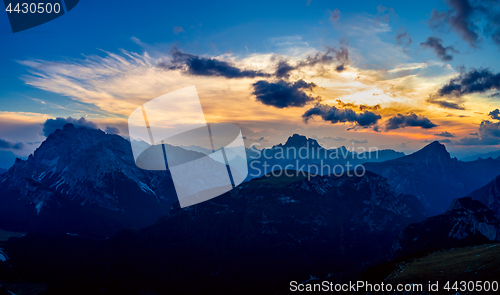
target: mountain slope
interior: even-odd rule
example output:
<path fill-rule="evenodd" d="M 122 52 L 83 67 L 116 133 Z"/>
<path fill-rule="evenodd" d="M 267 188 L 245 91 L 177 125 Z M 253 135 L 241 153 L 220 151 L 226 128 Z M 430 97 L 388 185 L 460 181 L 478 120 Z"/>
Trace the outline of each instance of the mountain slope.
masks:
<path fill-rule="evenodd" d="M 437 216 L 430 217 L 419 223 L 411 224 L 404 229 L 396 241 L 393 247 L 394 256 L 400 256 L 409 254 L 424 250 L 443 249 L 476 245 L 500 241 L 500 221 L 492 210 L 482 203 L 469 197 L 455 199 L 450 206 L 447 212 Z"/>
<path fill-rule="evenodd" d="M 129 142 L 120 136 L 106 134 L 102 131 L 83 128 L 76 128 L 69 124 L 53 132 L 26 161 L 18 159 L 10 170 L 0 176 L 0 228 L 19 231 L 39 231 L 62 233 L 68 232 L 100 237 L 104 237 L 123 227 L 141 227 L 151 223 L 170 208 L 176 197 L 169 174 L 164 171 L 154 172 L 142 170 L 136 167 Z"/>
<path fill-rule="evenodd" d="M 434 283 L 439 280 L 439 288 L 443 292 L 430 292 L 426 293 L 418 292 L 409 292 L 404 294 L 481 294 L 496 293 L 491 288 L 491 282 L 496 281 L 500 275 L 500 244 L 496 243 L 445 250 L 436 251 L 428 253 L 420 253 L 410 256 L 398 259 L 370 268 L 363 274 L 359 280 L 367 281 L 374 284 L 389 283 L 395 285 L 400 283 L 419 284 L 425 286 L 430 282 Z M 476 282 L 473 289 L 477 286 L 488 287 L 491 292 L 458 292 L 462 286 L 461 283 L 454 284 L 461 281 L 468 282 Z M 394 294 L 394 292 L 379 292 L 376 294 Z M 449 281 L 449 290 L 443 289 Z M 456 289 L 452 289 L 455 284 Z"/>
<path fill-rule="evenodd" d="M 474 190 L 483 186 L 500 174 L 500 160 L 489 159 L 470 162 L 463 162 L 459 161 L 455 158 L 451 158 L 444 145 L 437 142 L 433 142 L 422 149 L 410 155 L 396 159 L 379 163 L 368 163 L 364 164 L 366 169 L 386 177 L 391 185 L 400 193 L 406 193 L 414 195 L 421 201 L 429 215 L 436 215 L 444 212 L 452 200 L 458 198 L 463 197 Z"/>
<path fill-rule="evenodd" d="M 333 176 L 315 177 L 263 177 L 244 184 L 240 187 L 215 199 L 185 208 L 174 208 L 154 224 L 136 232 L 124 230 L 108 240 L 92 241 L 71 237 L 53 237 L 31 234 L 19 239 L 9 239 L 4 248 L 13 267 L 3 271 L 14 271 L 24 279 L 51 282 L 51 294 L 67 294 L 76 291 L 91 295 L 99 291 L 110 293 L 132 293 L 147 289 L 163 294 L 179 293 L 188 294 L 205 293 L 216 288 L 220 294 L 243 293 L 247 294 L 272 293 L 288 288 L 290 280 L 304 281 L 312 276 L 328 277 L 332 280 L 341 280 L 361 271 L 369 265 L 384 260 L 390 251 L 393 240 L 404 225 L 424 219 L 423 209 L 415 197 L 396 194 L 384 178 L 368 172 L 364 177 Z"/>
<path fill-rule="evenodd" d="M 497 216 L 500 216 L 500 175 L 491 182 L 485 186 L 475 191 L 468 195 L 468 196 L 480 201 L 485 204 L 497 214 Z"/>

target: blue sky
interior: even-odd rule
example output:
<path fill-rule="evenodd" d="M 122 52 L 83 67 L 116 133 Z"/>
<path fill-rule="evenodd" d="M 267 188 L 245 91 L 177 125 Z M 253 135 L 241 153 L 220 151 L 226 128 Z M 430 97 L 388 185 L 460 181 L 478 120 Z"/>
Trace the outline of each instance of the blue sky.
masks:
<path fill-rule="evenodd" d="M 480 16 L 475 17 L 481 40 L 474 48 L 451 26 L 433 29 L 428 26 L 432 11 L 451 11 L 450 3 L 459 1 L 420 1 L 416 4 L 409 1 L 306 1 L 223 1 L 215 3 L 202 1 L 82 1 L 72 11 L 46 24 L 15 34 L 11 32 L 6 13 L 0 13 L 0 36 L 2 43 L 0 50 L 0 111 L 14 114 L 32 113 L 44 116 L 31 115 L 34 125 L 37 119 L 40 130 L 46 118 L 63 117 L 86 117 L 97 122 L 100 127 L 114 120 L 126 120 L 127 113 L 106 108 L 53 86 L 47 88 L 28 83 L 37 69 L 26 65 L 26 61 L 39 61 L 39 65 L 50 66 L 52 62 L 58 63 L 54 67 L 76 63 L 91 71 L 95 69 L 84 60 L 89 58 L 106 59 L 111 53 L 127 58 L 127 53 L 146 54 L 153 59 L 166 59 L 174 45 L 188 54 L 225 59 L 229 55 L 232 62 L 245 66 L 256 66 L 255 58 L 267 55 L 284 56 L 291 60 L 314 50 L 324 52 L 327 47 L 346 47 L 349 51 L 351 73 L 369 76 L 419 64 L 419 77 L 425 81 L 413 82 L 433 90 L 460 72 L 460 68 L 487 68 L 494 73 L 500 72 L 499 47 L 490 37 L 485 25 L 488 21 Z M 343 132 L 338 126 L 303 124 L 299 114 L 293 128 L 285 128 L 274 134 L 263 132 L 261 128 L 249 122 L 247 130 L 257 138 L 267 137 L 269 144 L 282 141 L 289 131 L 298 130 L 310 136 L 326 137 Z M 469 122 L 471 130 L 477 129 L 482 120 L 486 120 L 487 104 L 492 102 L 491 111 L 498 107 L 498 101 L 486 98 L 490 93 L 473 94 L 465 100 L 469 113 L 459 114 L 473 117 L 474 112 L 484 114 Z M 406 128 L 404 135 L 383 134 L 381 142 L 387 141 L 387 136 L 394 138 L 389 147 L 409 151 L 418 149 L 438 131 L 409 136 L 410 128 Z M 21 124 L 18 130 L 11 125 L 8 132 L 0 133 L 0 139 L 33 143 L 43 140 L 43 136 Z M 453 59 L 443 62 L 432 49 L 420 46 L 431 36 L 441 39 L 443 46 L 453 46 Z M 497 149 L 498 145 L 484 145 L 473 147 L 456 145 L 449 147 L 459 153 Z M 395 37 L 399 32 L 407 32 L 413 41 L 408 47 L 398 46 Z M 275 115 L 294 116 L 295 108 L 268 109 L 264 110 Z M 335 97 L 322 93 L 323 100 L 333 103 L 337 98 L 348 100 L 355 96 L 345 96 L 334 89 Z M 432 120 L 431 114 L 435 114 L 434 122 L 449 110 L 443 110 L 439 116 L 431 105 L 423 114 Z M 417 112 L 426 108 L 415 103 L 396 112 Z M 36 148 L 36 144 L 28 145 L 26 151 L 9 150 L 22 156 Z M 376 143 L 375 134 L 363 133 L 358 139 L 369 138 L 369 142 Z M 384 107 L 395 109 L 395 101 L 382 101 Z M 91 82 L 72 77 L 71 82 L 86 85 Z M 424 77 L 438 77 L 433 87 Z M 414 99 L 415 95 L 400 98 L 401 103 Z M 478 110 L 472 108 L 474 99 L 479 99 Z M 52 78 L 39 83 L 59 83 Z M 466 128 L 461 138 L 473 132 Z M 351 102 L 371 104 L 365 100 Z M 252 95 L 250 90 L 246 96 L 246 100 Z M 459 127 L 455 127 L 455 133 L 459 133 Z M 330 77 L 332 84 L 337 80 Z M 320 84 L 310 77 L 310 81 Z M 444 122 L 435 125 L 443 126 Z"/>

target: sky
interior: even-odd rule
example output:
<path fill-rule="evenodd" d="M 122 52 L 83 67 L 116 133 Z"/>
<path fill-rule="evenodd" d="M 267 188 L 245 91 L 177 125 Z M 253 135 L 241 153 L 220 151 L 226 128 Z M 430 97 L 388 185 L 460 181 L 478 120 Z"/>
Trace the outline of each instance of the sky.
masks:
<path fill-rule="evenodd" d="M 460 157 L 500 150 L 500 0 L 478 1 L 466 0 L 419 1 L 417 5 L 409 1 L 350 1 L 338 2 L 314 0 L 294 1 L 221 1 L 216 3 L 201 1 L 81 1 L 72 11 L 50 22 L 22 32 L 12 33 L 6 13 L 0 13 L 0 166 L 9 167 L 16 157 L 26 157 L 36 149 L 49 133 L 66 122 L 128 136 L 127 117 L 141 104 L 169 92 L 195 84 L 207 122 L 233 122 L 241 127 L 247 146 L 253 143 L 262 148 L 284 142 L 294 132 L 314 138 L 327 148 L 342 146 L 387 148 L 410 153 L 435 140 L 441 141 L 454 156 Z"/>

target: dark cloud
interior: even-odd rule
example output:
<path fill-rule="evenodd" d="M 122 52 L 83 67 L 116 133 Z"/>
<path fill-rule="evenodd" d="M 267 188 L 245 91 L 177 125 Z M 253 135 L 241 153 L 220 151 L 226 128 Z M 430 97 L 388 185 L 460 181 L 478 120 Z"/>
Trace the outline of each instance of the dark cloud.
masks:
<path fill-rule="evenodd" d="M 399 114 L 393 117 L 389 118 L 385 126 L 386 131 L 402 128 L 409 127 L 420 127 L 424 129 L 428 129 L 436 127 L 437 125 L 433 123 L 427 118 L 422 116 L 418 116 L 414 113 L 410 113 L 406 115 Z"/>
<path fill-rule="evenodd" d="M 66 118 L 58 117 L 55 119 L 47 119 L 43 125 L 43 135 L 47 137 L 56 130 L 58 129 L 62 129 L 64 125 L 68 124 L 69 123 L 73 124 L 75 127 L 82 127 L 92 129 L 98 129 L 98 127 L 94 122 L 86 120 L 83 116 L 78 120 L 71 117 Z"/>
<path fill-rule="evenodd" d="M 500 145 L 500 122 L 493 122 L 486 120 L 482 121 L 479 127 L 478 133 L 472 134 L 470 135 L 477 135 L 477 137 L 466 137 L 460 140 L 461 145 Z M 496 110 L 492 112 L 489 115 L 493 118 L 498 115 L 498 110 Z"/>
<path fill-rule="evenodd" d="M 336 68 L 336 71 L 340 73 L 340 72 L 344 71 L 346 66 L 349 62 L 349 54 L 348 50 L 344 47 L 340 47 L 340 49 L 339 50 L 335 50 L 335 56 L 336 60 L 340 63 Z"/>
<path fill-rule="evenodd" d="M 307 94 L 303 91 L 306 90 L 312 91 L 312 89 L 317 85 L 313 83 L 308 83 L 303 80 L 299 80 L 293 83 L 282 80 L 275 82 L 269 82 L 262 80 L 253 84 L 254 90 L 252 94 L 256 95 L 257 100 L 263 103 L 263 104 L 273 106 L 278 108 L 295 107 L 301 107 L 309 102 L 317 100 L 319 98 Z"/>
<path fill-rule="evenodd" d="M 471 6 L 468 0 L 447 0 L 450 10 L 448 16 L 448 20 L 451 27 L 455 29 L 460 36 L 472 46 L 474 46 L 477 42 L 479 37 L 477 33 L 478 29 L 477 27 L 471 19 L 472 15 L 475 13 L 475 9 Z"/>
<path fill-rule="evenodd" d="M 358 109 L 361 111 L 367 111 L 365 110 L 372 111 L 377 111 L 381 109 L 381 106 L 378 104 L 373 106 L 363 105 L 357 105 L 353 103 L 344 103 L 344 102 L 340 100 L 336 100 L 337 104 L 342 107 L 345 107 L 353 109 Z"/>
<path fill-rule="evenodd" d="M 446 0 L 449 10 L 445 12 L 444 11 L 440 12 L 435 10 L 432 11 L 430 20 L 429 21 L 429 27 L 432 29 L 444 28 L 448 25 L 458 33 L 462 39 L 469 43 L 470 46 L 475 47 L 479 39 L 478 33 L 478 28 L 471 18 L 478 10 L 470 4 L 468 0 Z"/>
<path fill-rule="evenodd" d="M 19 150 L 23 148 L 24 147 L 24 143 L 22 142 L 14 143 L 7 140 L 1 139 L 0 140 L 0 149 L 8 149 Z"/>
<path fill-rule="evenodd" d="M 500 138 L 500 122 L 495 123 L 487 120 L 482 122 L 479 128 L 479 133 L 481 136 L 494 137 Z"/>
<path fill-rule="evenodd" d="M 325 52 L 317 52 L 315 55 L 309 56 L 304 60 L 298 62 L 297 66 L 298 68 L 303 67 L 310 66 L 314 66 L 318 64 L 324 65 L 328 65 L 333 63 L 334 62 L 336 58 L 336 54 L 337 50 L 335 48 L 327 47 L 326 46 L 327 51 Z M 342 46 L 341 51 L 346 51 L 348 50 L 343 47 Z"/>
<path fill-rule="evenodd" d="M 278 78 L 287 78 L 290 76 L 290 72 L 296 69 L 297 68 L 292 66 L 287 62 L 289 61 L 282 60 L 278 62 L 276 69 L 275 76 Z"/>
<path fill-rule="evenodd" d="M 451 101 L 434 95 L 431 95 L 426 101 L 429 103 L 437 105 L 441 107 L 441 108 L 457 110 L 465 110 L 465 107 L 461 104 L 463 103 L 463 99 L 457 98 L 451 98 L 455 100 Z"/>
<path fill-rule="evenodd" d="M 500 111 L 499 109 L 495 109 L 495 110 L 490 112 L 489 115 L 492 119 L 496 120 L 500 120 Z"/>
<path fill-rule="evenodd" d="M 180 69 L 184 70 L 187 74 L 199 76 L 213 76 L 229 78 L 252 78 L 261 77 L 266 78 L 274 76 L 281 79 L 283 78 L 288 79 L 292 71 L 305 67 L 312 67 L 318 65 L 327 65 L 336 64 L 336 71 L 341 72 L 345 70 L 346 66 L 350 63 L 349 56 L 349 50 L 342 45 L 339 49 L 328 47 L 326 52 L 319 52 L 314 55 L 309 56 L 305 59 L 298 62 L 294 66 L 285 60 L 278 61 L 274 75 L 260 71 L 241 69 L 225 61 L 207 57 L 201 57 L 196 55 L 183 52 L 174 46 L 171 51 L 172 59 L 170 62 L 160 62 L 157 66 L 166 70 Z"/>
<path fill-rule="evenodd" d="M 314 116 L 320 116 L 323 120 L 331 122 L 333 124 L 340 123 L 351 122 L 355 123 L 360 126 L 370 126 L 376 124 L 381 118 L 381 116 L 375 113 L 368 111 L 357 113 L 353 110 L 348 108 L 340 109 L 336 107 L 318 103 L 316 106 L 306 111 L 302 116 L 305 122 Z"/>
<path fill-rule="evenodd" d="M 169 63 L 162 62 L 157 65 L 158 67 L 166 69 L 183 69 L 189 74 L 199 76 L 218 76 L 228 78 L 246 78 L 269 77 L 271 75 L 260 71 L 248 70 L 243 70 L 230 64 L 230 63 L 212 58 L 200 57 L 200 56 L 182 52 L 177 48 L 173 46 L 171 53 L 173 60 Z"/>
<path fill-rule="evenodd" d="M 288 61 L 280 60 L 276 67 L 275 76 L 278 78 L 288 78 L 291 71 L 299 69 L 306 67 L 313 67 L 317 65 L 330 65 L 335 64 L 337 65 L 335 70 L 338 72 L 344 71 L 346 67 L 350 62 L 349 57 L 349 52 L 347 48 L 343 46 L 340 46 L 339 49 L 330 47 L 326 47 L 326 52 L 317 52 L 316 54 L 308 56 L 306 59 L 297 62 L 295 66 L 290 65 Z"/>
<path fill-rule="evenodd" d="M 481 93 L 492 90 L 500 90 L 500 73 L 495 74 L 488 69 L 480 69 L 478 70 L 473 68 L 467 72 L 462 71 L 459 76 L 451 79 L 448 83 L 438 90 L 438 95 L 440 96 L 451 95 L 460 96 L 464 94 Z"/>
<path fill-rule="evenodd" d="M 434 37 L 430 36 L 432 37 L 428 37 L 426 41 L 419 44 L 424 48 L 429 48 L 433 50 L 434 50 L 438 57 L 439 58 L 443 61 L 451 61 L 454 57 L 450 54 L 453 53 L 459 53 L 453 46 L 449 46 L 445 47 L 442 45 L 442 41 L 440 38 Z"/>
<path fill-rule="evenodd" d="M 480 31 L 485 35 L 489 35 L 496 44 L 500 45 L 500 15 L 498 11 L 499 2 L 497 0 L 489 1 L 450 0 L 446 0 L 449 10 L 447 11 L 437 11 L 433 9 L 429 23 L 430 29 L 441 29 L 452 28 L 464 41 L 468 42 L 471 47 L 476 47 L 481 40 Z M 486 20 L 483 22 L 478 22 L 477 19 Z"/>
<path fill-rule="evenodd" d="M 434 134 L 434 135 L 438 136 L 451 138 L 455 137 L 455 135 L 449 132 L 445 131 L 440 133 Z"/>
<path fill-rule="evenodd" d="M 120 134 L 120 129 L 118 127 L 114 126 L 107 126 L 105 130 L 106 133 L 109 134 L 113 134 L 117 135 Z"/>
<path fill-rule="evenodd" d="M 404 47 L 408 47 L 412 42 L 413 41 L 411 37 L 407 31 L 402 28 L 400 28 L 397 32 L 395 38 L 397 42 L 397 44 Z"/>

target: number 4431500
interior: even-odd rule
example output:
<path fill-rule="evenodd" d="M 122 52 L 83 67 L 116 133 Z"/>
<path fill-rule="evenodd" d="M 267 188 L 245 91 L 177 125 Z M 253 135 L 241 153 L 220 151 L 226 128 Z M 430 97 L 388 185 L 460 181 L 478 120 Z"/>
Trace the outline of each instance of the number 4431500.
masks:
<path fill-rule="evenodd" d="M 6 8 L 7 13 L 40 13 L 38 14 L 47 13 L 54 13 L 58 14 L 61 10 L 61 5 L 58 3 L 17 3 L 13 8 L 11 3 L 10 2 Z"/>

